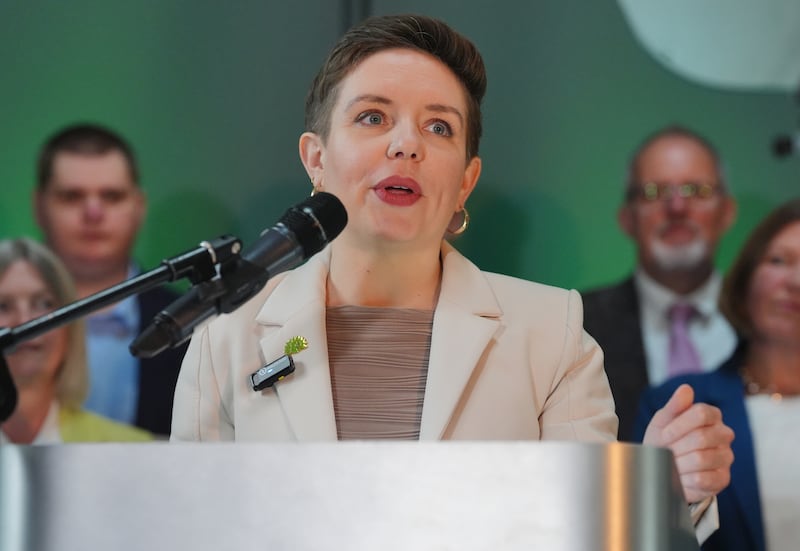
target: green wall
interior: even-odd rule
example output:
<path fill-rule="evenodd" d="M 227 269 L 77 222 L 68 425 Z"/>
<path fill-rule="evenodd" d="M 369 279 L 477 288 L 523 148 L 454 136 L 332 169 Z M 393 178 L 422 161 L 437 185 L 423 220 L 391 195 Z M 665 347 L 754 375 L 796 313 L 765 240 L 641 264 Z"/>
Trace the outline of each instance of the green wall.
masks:
<path fill-rule="evenodd" d="M 568 287 L 584 288 L 619 278 L 631 268 L 632 249 L 614 222 L 625 165 L 631 147 L 654 128 L 676 121 L 697 128 L 719 146 L 731 185 L 740 202 L 740 219 L 724 241 L 718 263 L 725 268 L 749 229 L 774 205 L 800 193 L 800 156 L 785 160 L 773 158 L 768 147 L 774 135 L 795 129 L 799 107 L 788 94 L 723 91 L 692 84 L 665 69 L 638 46 L 615 1 L 548 0 L 544 1 L 420 0 L 359 2 L 312 0 L 303 2 L 150 0 L 137 2 L 0 0 L 0 124 L 0 235 L 38 234 L 31 218 L 30 200 L 36 151 L 44 137 L 66 123 L 85 119 L 109 124 L 131 139 L 139 155 L 150 211 L 136 254 L 146 268 L 218 234 L 233 233 L 249 243 L 311 188 L 297 156 L 297 138 L 302 130 L 304 92 L 328 49 L 350 20 L 366 10 L 375 13 L 417 12 L 441 17 L 475 41 L 485 56 L 490 83 L 484 106 L 483 176 L 469 204 L 473 224 L 455 243 L 483 268 Z"/>

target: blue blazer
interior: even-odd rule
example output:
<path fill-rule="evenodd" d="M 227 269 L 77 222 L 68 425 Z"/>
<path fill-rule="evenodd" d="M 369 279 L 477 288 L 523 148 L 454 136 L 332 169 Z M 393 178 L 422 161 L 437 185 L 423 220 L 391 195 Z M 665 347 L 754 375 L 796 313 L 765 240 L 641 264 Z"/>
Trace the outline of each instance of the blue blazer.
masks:
<path fill-rule="evenodd" d="M 665 404 L 678 386 L 686 382 L 694 389 L 696 401 L 704 402 L 718 407 L 722 411 L 723 421 L 736 432 L 732 447 L 735 458 L 731 468 L 731 483 L 718 496 L 720 527 L 702 546 L 703 551 L 765 551 L 766 547 L 755 462 L 752 434 L 746 410 L 744 385 L 739 374 L 747 345 L 742 343 L 728 360 L 714 372 L 676 377 L 655 388 L 648 390 L 643 394 L 634 429 L 634 435 L 638 442 L 642 440 L 647 424 L 655 412 Z"/>

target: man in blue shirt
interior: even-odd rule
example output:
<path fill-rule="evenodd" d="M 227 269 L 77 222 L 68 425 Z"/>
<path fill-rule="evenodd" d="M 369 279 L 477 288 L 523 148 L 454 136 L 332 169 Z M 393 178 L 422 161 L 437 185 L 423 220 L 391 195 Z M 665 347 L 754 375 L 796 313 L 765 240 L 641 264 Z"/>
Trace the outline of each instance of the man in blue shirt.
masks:
<path fill-rule="evenodd" d="M 117 134 L 106 128 L 91 124 L 78 124 L 62 129 L 47 140 L 40 151 L 34 200 L 36 219 L 44 234 L 47 243 L 64 262 L 75 279 L 79 298 L 83 298 L 118 284 L 138 274 L 139 269 L 131 257 L 136 236 L 146 216 L 146 198 L 139 184 L 138 168 L 132 148 Z M 116 420 L 135 425 L 164 436 L 169 435 L 174 388 L 184 349 L 169 350 L 149 360 L 140 360 L 129 353 L 128 345 L 157 312 L 178 297 L 167 289 L 155 289 L 138 296 L 130 297 L 94 314 L 87 318 L 90 390 L 85 407 Z"/>

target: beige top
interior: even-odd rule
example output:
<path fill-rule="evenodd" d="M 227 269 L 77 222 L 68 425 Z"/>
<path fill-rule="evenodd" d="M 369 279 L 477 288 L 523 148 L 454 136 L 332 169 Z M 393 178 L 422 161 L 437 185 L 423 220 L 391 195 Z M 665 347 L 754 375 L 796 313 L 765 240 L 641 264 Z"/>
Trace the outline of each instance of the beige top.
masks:
<path fill-rule="evenodd" d="M 800 538 L 800 472 L 797 468 L 797 458 L 800 451 L 800 442 L 796 436 L 800 419 L 800 396 L 783 396 L 779 401 L 766 394 L 757 394 L 746 397 L 745 404 L 752 434 L 756 469 L 767 548 L 772 550 L 795 549 Z"/>
<path fill-rule="evenodd" d="M 339 440 L 362 439 L 395 439 L 418 440 L 428 365 L 434 311 L 410 309 L 341 306 L 326 309 L 326 321 L 333 401 L 338 436 Z"/>

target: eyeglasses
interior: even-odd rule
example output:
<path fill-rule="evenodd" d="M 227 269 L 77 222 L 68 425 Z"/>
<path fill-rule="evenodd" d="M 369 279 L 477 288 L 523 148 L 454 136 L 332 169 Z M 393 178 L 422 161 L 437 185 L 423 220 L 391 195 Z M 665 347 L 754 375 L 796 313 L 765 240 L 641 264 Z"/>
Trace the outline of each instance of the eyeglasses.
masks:
<path fill-rule="evenodd" d="M 689 200 L 707 200 L 722 192 L 723 188 L 719 184 L 704 182 L 687 182 L 678 184 L 661 182 L 645 182 L 645 183 L 631 186 L 627 192 L 627 196 L 628 200 L 640 200 L 647 203 L 653 203 L 657 201 L 663 201 L 678 197 Z"/>

